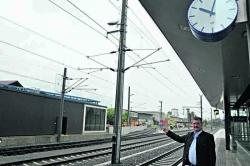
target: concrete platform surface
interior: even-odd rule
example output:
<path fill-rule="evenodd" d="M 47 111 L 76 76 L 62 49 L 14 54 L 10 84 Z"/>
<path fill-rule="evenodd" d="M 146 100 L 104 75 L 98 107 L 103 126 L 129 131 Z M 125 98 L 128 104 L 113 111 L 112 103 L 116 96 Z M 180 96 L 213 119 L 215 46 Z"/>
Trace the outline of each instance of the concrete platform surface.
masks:
<path fill-rule="evenodd" d="M 38 136 L 20 136 L 4 137 L 0 137 L 1 141 L 2 140 L 0 144 L 0 148 L 7 147 L 27 146 L 32 145 L 39 145 L 44 144 L 57 143 L 57 136 L 55 135 L 42 135 Z M 108 138 L 112 138 L 112 135 L 114 134 L 110 134 L 106 132 L 98 132 L 96 133 L 88 133 L 80 135 L 62 135 L 61 138 L 61 142 L 69 142 L 89 140 L 100 139 Z"/>
<path fill-rule="evenodd" d="M 214 134 L 216 146 L 216 151 L 217 157 L 216 166 L 236 166 L 236 154 L 229 150 L 226 150 L 225 143 L 225 129 L 221 129 Z"/>

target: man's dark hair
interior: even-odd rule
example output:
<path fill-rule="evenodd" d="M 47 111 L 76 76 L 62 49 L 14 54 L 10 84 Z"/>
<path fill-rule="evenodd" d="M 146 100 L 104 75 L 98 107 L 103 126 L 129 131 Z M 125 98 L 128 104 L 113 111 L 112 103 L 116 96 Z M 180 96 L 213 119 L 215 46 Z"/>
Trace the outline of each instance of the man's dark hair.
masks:
<path fill-rule="evenodd" d="M 194 120 L 200 120 L 201 124 L 202 123 L 202 119 L 199 117 L 194 117 L 193 121 Z"/>

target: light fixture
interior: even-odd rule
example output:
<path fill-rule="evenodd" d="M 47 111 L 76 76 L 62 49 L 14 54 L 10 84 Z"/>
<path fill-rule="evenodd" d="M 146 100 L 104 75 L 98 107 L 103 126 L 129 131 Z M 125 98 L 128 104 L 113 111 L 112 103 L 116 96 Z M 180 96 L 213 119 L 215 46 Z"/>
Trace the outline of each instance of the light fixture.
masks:
<path fill-rule="evenodd" d="M 232 76 L 233 79 L 239 79 L 241 77 L 239 76 L 235 75 L 237 76 Z"/>
<path fill-rule="evenodd" d="M 2 139 L 0 137 L 0 143 L 2 143 Z"/>
<path fill-rule="evenodd" d="M 118 23 L 118 21 L 114 21 L 116 22 L 109 22 L 108 25 L 111 26 L 119 24 Z"/>
<path fill-rule="evenodd" d="M 199 71 L 202 72 L 207 72 L 203 69 L 199 68 Z"/>
<path fill-rule="evenodd" d="M 178 25 L 181 30 L 186 31 L 187 31 L 191 32 L 190 28 L 188 26 L 180 25 L 181 24 Z"/>

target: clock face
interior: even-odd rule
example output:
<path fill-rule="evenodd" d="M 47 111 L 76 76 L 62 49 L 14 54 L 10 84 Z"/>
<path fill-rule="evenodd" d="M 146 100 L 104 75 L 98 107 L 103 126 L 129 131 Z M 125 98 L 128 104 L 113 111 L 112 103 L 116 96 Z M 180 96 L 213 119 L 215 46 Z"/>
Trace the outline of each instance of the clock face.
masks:
<path fill-rule="evenodd" d="M 211 34 L 212 33 L 216 33 L 222 31 L 231 25 L 236 20 L 238 11 L 238 6 L 236 0 L 194 0 L 191 4 L 187 13 L 188 21 L 191 27 L 192 28 L 200 32 L 205 33 Z"/>

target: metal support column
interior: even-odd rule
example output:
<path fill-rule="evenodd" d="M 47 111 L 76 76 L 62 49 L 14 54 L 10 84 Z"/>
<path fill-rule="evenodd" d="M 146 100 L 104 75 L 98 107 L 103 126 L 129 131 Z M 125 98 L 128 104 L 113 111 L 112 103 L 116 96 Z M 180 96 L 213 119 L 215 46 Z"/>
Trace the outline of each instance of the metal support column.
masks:
<path fill-rule="evenodd" d="M 202 113 L 202 95 L 200 95 L 200 104 L 201 114 L 201 118 L 203 121 L 202 116 L 203 118 Z"/>
<path fill-rule="evenodd" d="M 189 116 L 190 112 L 189 114 L 189 108 L 187 108 L 187 117 L 188 125 L 188 129 L 190 129 L 190 114 Z"/>
<path fill-rule="evenodd" d="M 130 126 L 130 87 L 129 85 L 128 94 L 128 110 L 127 121 L 127 125 Z"/>
<path fill-rule="evenodd" d="M 65 87 L 65 83 L 67 78 L 66 74 L 67 76 L 67 68 L 64 68 L 63 81 L 61 96 L 61 102 L 59 115 L 57 123 L 57 140 L 59 143 L 61 139 L 62 125 L 63 115 L 64 107 L 64 103 Z"/>
<path fill-rule="evenodd" d="M 212 112 L 213 112 L 211 107 L 211 131 L 212 129 L 213 122 L 212 117 Z"/>
<path fill-rule="evenodd" d="M 230 137 L 229 135 L 230 131 L 229 133 L 230 125 L 230 110 L 231 112 L 230 107 L 230 103 L 228 101 L 228 97 L 224 96 L 224 100 L 225 116 L 225 130 L 226 146 L 226 150 L 230 150 Z"/>
<path fill-rule="evenodd" d="M 248 70 L 250 74 L 250 0 L 246 0 L 247 15 L 248 21 L 246 23 L 247 39 L 248 47 L 249 64 L 249 70 Z M 249 108 L 249 104 L 247 108 L 248 112 L 248 117 L 249 115 L 249 110 L 250 112 Z M 248 122 L 248 127 L 249 127 L 250 123 L 249 125 L 249 120 Z M 249 128 L 248 128 L 248 132 L 249 132 Z M 248 135 L 249 137 L 249 134 Z"/>
<path fill-rule="evenodd" d="M 112 146 L 112 152 L 111 163 L 114 164 L 120 163 L 120 157 L 121 139 L 121 135 L 122 125 L 121 123 L 123 106 L 123 102 L 124 82 L 124 74 L 125 58 L 126 38 L 127 15 L 127 12 L 128 0 L 123 0 L 122 3 L 122 8 L 121 21 L 120 32 L 119 51 L 118 62 L 117 73 L 116 92 L 115 108 L 115 112 L 114 135 L 112 141 L 113 139 Z"/>
<path fill-rule="evenodd" d="M 162 101 L 159 101 L 161 105 L 160 106 L 160 127 L 162 127 L 162 119 L 163 121 L 162 116 Z"/>

